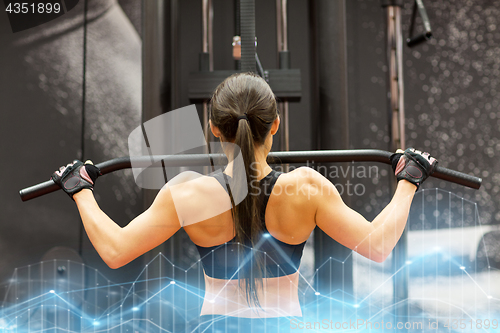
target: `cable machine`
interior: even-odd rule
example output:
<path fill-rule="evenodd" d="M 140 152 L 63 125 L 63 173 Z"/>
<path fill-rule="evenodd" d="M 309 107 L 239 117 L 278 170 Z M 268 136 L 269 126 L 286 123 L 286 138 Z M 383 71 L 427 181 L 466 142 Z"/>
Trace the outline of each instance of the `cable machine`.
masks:
<path fill-rule="evenodd" d="M 279 108 L 281 112 L 282 127 L 280 145 L 282 151 L 289 151 L 289 102 L 299 102 L 302 94 L 300 69 L 290 69 L 290 53 L 288 49 L 287 18 L 287 0 L 276 0 L 277 14 L 277 48 L 279 60 L 279 69 L 264 69 L 257 53 L 257 46 L 258 40 L 255 34 L 255 0 L 235 0 L 234 4 L 235 12 L 235 35 L 233 39 L 233 46 L 234 70 L 213 70 L 213 5 L 212 0 L 202 0 L 202 34 L 203 38 L 202 49 L 199 59 L 199 71 L 190 74 L 188 85 L 188 97 L 192 103 L 203 103 L 203 125 L 206 130 L 208 123 L 208 101 L 216 87 L 227 77 L 238 72 L 256 72 L 268 82 L 280 102 Z M 209 136 L 208 130 L 205 134 L 207 141 Z"/>

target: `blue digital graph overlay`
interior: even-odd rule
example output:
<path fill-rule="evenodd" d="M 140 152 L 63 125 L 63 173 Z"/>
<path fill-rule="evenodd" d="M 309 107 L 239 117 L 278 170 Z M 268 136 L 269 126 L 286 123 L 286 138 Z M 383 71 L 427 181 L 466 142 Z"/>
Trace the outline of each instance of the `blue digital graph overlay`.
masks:
<path fill-rule="evenodd" d="M 330 259 L 318 266 L 311 276 L 301 274 L 298 289 L 303 316 L 301 326 L 310 328 L 308 332 L 331 332 L 343 325 L 353 332 L 384 331 L 384 325 L 397 325 L 396 321 L 423 328 L 419 331 L 437 332 L 432 326 L 435 322 L 441 329 L 454 319 L 465 320 L 466 324 L 475 326 L 466 331 L 494 332 L 493 321 L 500 321 L 500 307 L 499 226 L 482 223 L 477 205 L 446 191 L 433 189 L 419 191 L 416 195 L 410 213 L 408 233 L 408 261 L 401 267 L 393 270 L 390 258 L 380 265 L 352 252 L 344 260 Z M 188 267 L 180 267 L 160 253 L 146 266 L 136 280 L 128 283 L 116 284 L 110 281 L 98 271 L 81 263 L 59 260 L 47 261 L 16 269 L 9 281 L 1 286 L 4 296 L 0 308 L 0 333 L 20 332 L 194 332 L 204 297 L 203 269 L 199 260 Z M 318 277 L 326 271 L 331 277 L 348 276 L 345 270 L 333 270 L 334 263 L 345 262 L 350 259 L 353 263 L 353 292 L 339 284 L 328 290 L 319 290 Z M 408 274 L 409 299 L 393 302 L 393 275 Z M 394 318 L 398 307 L 406 307 L 409 318 Z M 290 324 L 297 328 L 299 323 L 295 321 Z"/>

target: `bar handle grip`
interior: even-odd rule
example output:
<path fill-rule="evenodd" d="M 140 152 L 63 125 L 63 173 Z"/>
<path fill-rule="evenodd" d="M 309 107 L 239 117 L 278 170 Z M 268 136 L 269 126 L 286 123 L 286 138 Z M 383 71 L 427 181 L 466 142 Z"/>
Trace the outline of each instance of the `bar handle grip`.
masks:
<path fill-rule="evenodd" d="M 407 44 L 410 48 L 420 44 L 431 39 L 432 35 L 432 33 L 430 32 L 426 32 L 419 35 L 409 38 L 407 38 L 406 42 Z"/>
<path fill-rule="evenodd" d="M 51 193 L 61 189 L 52 179 L 29 187 L 21 190 L 19 192 L 22 201 L 26 201 Z M 121 158 L 117 158 L 100 163 L 95 165 L 100 169 L 102 175 L 103 175 L 119 170 L 131 168 L 131 161 L 129 157 L 123 157 Z"/>

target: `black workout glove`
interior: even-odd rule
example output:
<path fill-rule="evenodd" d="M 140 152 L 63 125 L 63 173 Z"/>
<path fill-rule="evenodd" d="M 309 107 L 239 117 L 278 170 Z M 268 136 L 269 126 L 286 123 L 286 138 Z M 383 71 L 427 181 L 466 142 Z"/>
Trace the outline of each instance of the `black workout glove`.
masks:
<path fill-rule="evenodd" d="M 88 189 L 92 190 L 96 180 L 101 174 L 99 168 L 93 165 L 91 161 L 84 162 L 85 164 L 78 160 L 75 160 L 66 166 L 62 166 L 59 170 L 53 173 L 51 177 L 53 181 L 57 184 L 72 198 L 74 194 L 84 189 Z"/>
<path fill-rule="evenodd" d="M 424 180 L 428 178 L 433 173 L 436 168 L 438 161 L 427 153 L 416 150 L 413 148 L 409 148 L 404 151 L 400 150 L 390 156 L 392 166 L 398 181 L 404 179 L 417 186 L 417 190 Z"/>

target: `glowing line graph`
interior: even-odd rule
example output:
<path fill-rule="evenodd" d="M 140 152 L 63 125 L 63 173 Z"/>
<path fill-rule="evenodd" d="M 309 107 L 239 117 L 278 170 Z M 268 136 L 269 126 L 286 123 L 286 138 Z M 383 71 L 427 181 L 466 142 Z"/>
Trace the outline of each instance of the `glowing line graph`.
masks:
<path fill-rule="evenodd" d="M 101 322 L 103 317 L 108 317 L 122 307 L 126 300 L 133 292 L 134 286 L 142 280 L 137 279 L 129 289 L 125 298 L 120 302 L 115 303 L 115 305 L 122 303 L 116 307 L 112 305 L 104 310 L 99 316 L 95 317 L 87 315 L 64 297 L 74 291 L 66 292 L 60 294 L 53 290 L 19 303 L 13 308 L 2 309 L 2 318 L 12 318 L 11 321 L 7 321 L 0 329 L 8 331 L 8 327 L 15 325 L 15 320 L 38 306 L 43 306 L 45 302 L 49 302 L 54 299 L 60 300 L 66 307 L 62 307 L 55 304 L 52 306 L 55 308 L 59 307 L 84 320 L 88 325 L 84 326 L 98 326 L 105 325 Z M 141 299 L 140 303 L 135 305 L 136 309 L 132 308 L 125 311 L 125 314 L 135 312 L 147 305 L 155 298 L 161 296 L 162 292 L 170 288 L 178 288 L 183 291 L 188 292 L 202 300 L 202 295 L 196 293 L 180 283 L 171 280 L 166 285 L 145 299 Z M 369 301 L 372 295 L 396 274 L 401 271 L 401 269 L 388 277 L 383 284 L 377 286 L 374 291 L 358 301 L 354 303 L 345 302 L 341 305 L 355 308 L 359 307 Z M 493 297 L 482 288 L 468 271 L 464 269 L 463 272 L 468 278 L 472 282 L 480 289 L 486 300 L 499 301 L 499 298 Z M 414 300 L 429 301 L 438 301 L 461 310 L 469 319 L 474 319 L 474 317 L 461 308 L 451 303 L 439 299 L 425 298 L 420 299 L 413 298 L 408 301 Z M 436 252 L 443 252 L 439 250 L 435 250 L 412 260 L 412 262 L 406 265 L 410 265 L 431 255 Z M 324 300 L 342 303 L 342 301 L 324 294 L 318 296 Z M 111 285 L 109 286 L 99 286 L 92 288 L 85 288 L 84 291 L 93 291 L 97 289 L 103 289 L 119 285 Z M 386 312 L 391 308 L 385 307 L 381 309 L 368 319 L 376 318 L 381 312 Z M 137 317 L 123 322 L 125 324 L 138 319 Z M 106 330 L 112 330 L 120 325 L 116 324 Z M 162 259 L 163 255 L 159 254 L 156 259 Z M 158 326 L 150 320 L 145 320 L 153 325 Z M 459 267 L 460 263 L 454 262 L 455 266 Z M 51 306 L 45 305 L 45 311 Z M 124 313 L 121 313 L 119 318 L 123 318 Z M 305 308 L 309 305 L 305 303 Z M 101 332 L 101 330 L 96 330 L 96 332 Z M 170 280 L 165 277 L 164 280 Z M 399 305 L 395 304 L 392 307 Z"/>
<path fill-rule="evenodd" d="M 87 266 L 81 268 L 93 273 L 87 275 L 94 276 L 85 283 L 89 287 L 69 289 L 69 281 L 46 281 L 37 272 L 44 272 L 44 265 L 55 265 L 51 261 L 28 266 L 16 269 L 9 283 L 4 301 L 0 307 L 0 333 L 44 332 L 56 329 L 62 332 L 117 332 L 124 333 L 131 328 L 135 331 L 173 332 L 175 323 L 182 325 L 194 318 L 204 298 L 204 290 L 188 283 L 188 275 L 202 274 L 201 258 L 187 268 L 178 267 L 160 252 L 143 269 L 133 282 L 114 284 L 96 270 Z M 341 260 L 331 257 L 317 268 L 309 280 L 299 271 L 300 282 L 305 284 L 301 290 L 300 285 L 293 285 L 299 289 L 304 318 L 338 318 L 344 320 L 362 317 L 372 320 L 389 317 L 393 319 L 392 310 L 399 306 L 418 306 L 425 307 L 432 303 L 431 312 L 410 315 L 413 319 L 441 318 L 452 309 L 470 320 L 481 318 L 480 314 L 470 310 L 470 304 L 462 303 L 437 297 L 411 297 L 393 304 L 383 300 L 393 277 L 404 272 L 404 268 L 436 266 L 434 274 L 423 273 L 420 278 L 424 292 L 428 286 L 439 288 L 438 284 L 424 282 L 427 274 L 435 281 L 438 277 L 446 281 L 461 278 L 462 293 L 469 291 L 474 298 L 474 302 L 488 309 L 488 313 L 498 318 L 500 314 L 500 291 L 491 280 L 500 277 L 499 270 L 488 263 L 485 272 L 476 272 L 454 254 L 436 244 L 430 244 L 426 251 L 412 257 L 398 270 L 388 273 L 380 270 L 380 264 L 371 264 L 363 266 L 363 262 L 358 263 L 358 253 L 354 262 L 369 270 L 369 275 L 378 274 L 379 280 L 374 279 L 365 292 L 357 290 L 351 293 L 339 288 L 326 292 L 318 289 L 315 282 L 321 270 L 327 270 L 332 262 L 343 263 L 350 257 Z M 465 199 L 457 197 L 460 203 L 452 214 L 451 193 L 440 201 L 448 201 L 448 210 L 444 210 L 438 218 L 451 220 L 453 214 L 461 216 L 461 225 L 473 222 L 480 233 L 484 233 L 476 204 L 470 202 L 471 207 L 464 207 Z M 439 222 L 434 212 L 438 207 L 437 200 L 439 191 L 435 191 L 435 209 L 431 207 L 432 214 L 422 217 L 424 209 L 416 214 L 423 220 L 435 219 L 436 226 Z M 438 276 L 436 257 L 441 259 L 448 267 L 455 268 L 444 275 Z M 161 268 L 173 270 L 171 276 L 164 274 Z M 152 276 L 152 272 L 159 266 L 160 276 Z M 422 206 L 426 205 L 425 196 L 433 191 L 422 194 Z M 31 294 L 26 291 L 26 285 L 30 288 Z M 65 286 L 59 291 L 57 285 Z M 462 235 L 460 241 L 469 235 Z M 229 309 L 232 303 L 228 300 Z"/>

